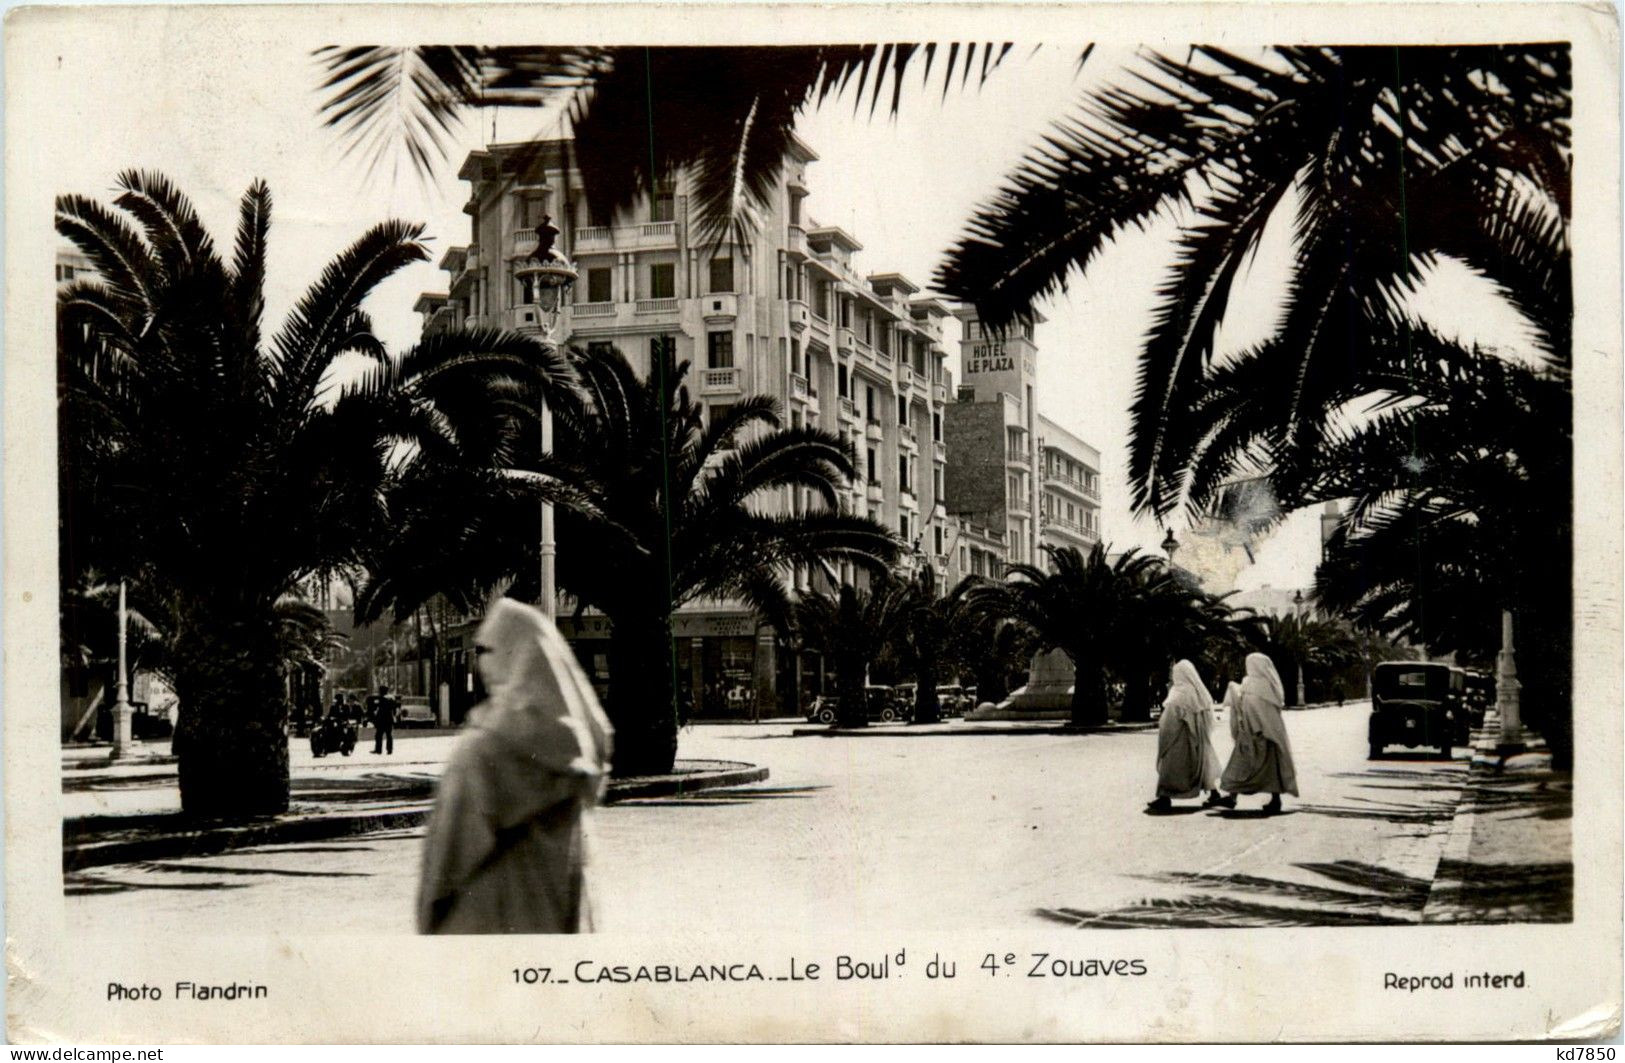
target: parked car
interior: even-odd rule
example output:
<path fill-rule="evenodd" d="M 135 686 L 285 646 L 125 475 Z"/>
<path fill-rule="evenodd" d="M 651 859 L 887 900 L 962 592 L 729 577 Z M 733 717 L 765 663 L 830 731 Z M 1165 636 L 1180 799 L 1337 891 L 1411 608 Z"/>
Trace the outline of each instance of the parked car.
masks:
<path fill-rule="evenodd" d="M 808 721 L 825 724 L 833 724 L 837 717 L 837 698 L 833 695 L 820 695 L 813 697 L 806 714 Z"/>
<path fill-rule="evenodd" d="M 967 700 L 964 688 L 957 684 L 949 684 L 938 687 L 939 703 L 939 712 L 942 717 L 947 718 L 962 716 L 968 711 Z"/>
<path fill-rule="evenodd" d="M 1401 745 L 1410 748 L 1437 748 L 1445 758 L 1450 757 L 1461 733 L 1462 722 L 1457 718 L 1457 696 L 1453 690 L 1452 668 L 1447 664 L 1425 662 L 1384 662 L 1375 666 L 1372 675 L 1372 710 L 1368 725 L 1370 759 L 1380 759 L 1389 745 Z"/>
<path fill-rule="evenodd" d="M 432 726 L 439 722 L 427 696 L 415 695 L 408 695 L 400 698 L 396 714 L 396 725 L 401 726 Z"/>
<path fill-rule="evenodd" d="M 1469 726 L 1474 728 L 1482 726 L 1485 713 L 1496 701 L 1496 685 L 1493 677 L 1482 672 L 1465 670 L 1465 709 Z"/>
<path fill-rule="evenodd" d="M 897 691 L 892 687 L 881 685 L 871 685 L 864 687 L 868 722 L 891 722 L 908 718 L 908 711 L 898 709 Z M 814 698 L 807 711 L 807 719 L 811 722 L 830 724 L 835 722 L 838 715 L 838 694 L 823 694 Z"/>

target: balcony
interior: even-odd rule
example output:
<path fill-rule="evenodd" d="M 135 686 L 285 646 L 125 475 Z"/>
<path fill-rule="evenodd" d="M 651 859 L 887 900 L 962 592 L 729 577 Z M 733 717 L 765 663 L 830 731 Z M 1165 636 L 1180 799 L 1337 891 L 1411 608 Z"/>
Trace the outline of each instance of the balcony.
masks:
<path fill-rule="evenodd" d="M 515 230 L 512 235 L 510 257 L 514 259 L 521 259 L 530 257 L 534 252 L 539 242 L 535 228 Z"/>
<path fill-rule="evenodd" d="M 839 400 L 839 418 L 842 423 L 855 423 L 860 419 L 855 402 L 851 399 L 843 396 Z"/>
<path fill-rule="evenodd" d="M 530 335 L 540 334 L 544 327 L 543 315 L 537 306 L 526 304 L 521 304 L 512 307 L 507 311 L 508 327 L 515 331 Z"/>
<path fill-rule="evenodd" d="M 1099 502 L 1097 493 L 1089 489 L 1084 481 L 1047 469 L 1044 474 L 1044 482 L 1046 487 L 1051 487 L 1091 501 Z"/>
<path fill-rule="evenodd" d="M 675 313 L 678 309 L 678 300 L 674 298 L 661 298 L 659 299 L 640 299 L 636 301 L 635 312 L 640 315 Z"/>
<path fill-rule="evenodd" d="M 701 370 L 701 395 L 737 394 L 741 393 L 741 370 L 737 367 L 729 368 L 710 368 Z"/>
<path fill-rule="evenodd" d="M 591 250 L 608 249 L 613 246 L 613 229 L 609 226 L 589 226 L 576 229 L 573 249 L 575 253 Z"/>
<path fill-rule="evenodd" d="M 801 225 L 792 222 L 787 225 L 786 251 L 804 258 L 809 256 L 809 251 L 806 239 L 806 229 Z"/>
<path fill-rule="evenodd" d="M 943 441 L 938 440 L 933 442 L 933 460 L 938 463 L 946 463 L 946 447 Z"/>
<path fill-rule="evenodd" d="M 899 495 L 899 502 L 902 508 L 913 511 L 918 511 L 918 504 L 917 497 L 913 489 L 907 488 L 903 488 Z"/>
<path fill-rule="evenodd" d="M 936 383 L 931 386 L 931 392 L 932 404 L 937 405 L 945 404 L 948 400 L 947 388 L 945 384 L 941 383 Z"/>
<path fill-rule="evenodd" d="M 738 307 L 738 296 L 733 293 L 713 293 L 700 297 L 699 301 L 704 319 L 708 323 L 725 323 L 733 321 L 737 317 Z"/>
<path fill-rule="evenodd" d="M 906 391 L 913 387 L 914 379 L 914 373 L 912 367 L 905 363 L 899 362 L 897 366 L 896 376 L 896 380 L 900 388 Z"/>
<path fill-rule="evenodd" d="M 792 372 L 789 377 L 791 399 L 806 401 L 809 396 L 809 383 L 807 377 Z"/>
<path fill-rule="evenodd" d="M 913 425 L 905 424 L 900 426 L 901 440 L 904 445 L 917 450 L 918 448 L 918 436 L 916 428 Z"/>
<path fill-rule="evenodd" d="M 876 480 L 871 480 L 867 486 L 867 498 L 870 503 L 882 503 L 885 497 L 883 487 L 880 481 Z"/>
<path fill-rule="evenodd" d="M 477 314 L 471 314 L 465 316 L 463 323 L 464 330 L 473 330 L 482 327 L 482 316 Z"/>
<path fill-rule="evenodd" d="M 601 302 L 595 303 L 586 302 L 574 304 L 570 309 L 571 314 L 577 318 L 602 317 L 612 317 L 616 315 L 617 309 L 617 304 L 613 302 Z"/>
<path fill-rule="evenodd" d="M 848 326 L 839 326 L 836 330 L 836 346 L 839 351 L 851 351 L 857 346 L 853 329 Z"/>
<path fill-rule="evenodd" d="M 1029 515 L 1031 511 L 1028 501 L 1024 498 L 1018 497 L 1008 499 L 1006 508 L 1012 514 L 1023 516 Z"/>
<path fill-rule="evenodd" d="M 638 246 L 656 246 L 675 242 L 676 234 L 675 222 L 670 221 L 644 223 L 637 226 Z"/>
<path fill-rule="evenodd" d="M 808 327 L 810 313 L 808 306 L 802 299 L 791 299 L 787 301 L 789 327 L 794 331 L 800 333 Z"/>
<path fill-rule="evenodd" d="M 866 436 L 870 441 L 877 442 L 883 441 L 884 435 L 882 423 L 878 421 L 868 421 L 866 428 Z"/>
<path fill-rule="evenodd" d="M 1007 464 L 1024 468 L 1030 468 L 1030 458 L 1028 453 L 1024 450 L 1016 448 L 1007 448 Z"/>

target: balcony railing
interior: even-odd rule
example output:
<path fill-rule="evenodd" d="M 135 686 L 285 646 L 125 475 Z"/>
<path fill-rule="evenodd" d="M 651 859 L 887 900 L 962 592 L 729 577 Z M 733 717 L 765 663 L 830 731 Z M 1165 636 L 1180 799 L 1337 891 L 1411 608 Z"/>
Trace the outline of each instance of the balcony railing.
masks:
<path fill-rule="evenodd" d="M 868 421 L 866 428 L 866 435 L 869 440 L 878 442 L 882 440 L 884 435 L 882 423 L 878 421 Z"/>
<path fill-rule="evenodd" d="M 1028 466 L 1030 463 L 1030 458 L 1028 454 L 1024 449 L 1013 448 L 1007 448 L 1007 463 L 1022 466 Z"/>
<path fill-rule="evenodd" d="M 858 420 L 859 416 L 855 402 L 851 399 L 846 397 L 839 398 L 839 414 L 840 418 L 843 422 L 850 421 L 854 422 Z"/>
<path fill-rule="evenodd" d="M 879 503 L 884 501 L 884 490 L 880 481 L 877 480 L 868 482 L 867 489 L 867 497 L 870 502 Z"/>
<path fill-rule="evenodd" d="M 790 373 L 790 393 L 793 399 L 807 399 L 809 392 L 809 384 L 806 376 L 794 373 Z"/>
<path fill-rule="evenodd" d="M 1026 499 L 1018 497 L 1014 497 L 1008 500 L 1007 508 L 1011 513 L 1024 516 L 1030 514 L 1031 510 L 1029 504 Z"/>
<path fill-rule="evenodd" d="M 671 221 L 659 222 L 643 223 L 639 228 L 639 235 L 646 237 L 675 237 L 675 222 Z"/>
<path fill-rule="evenodd" d="M 593 317 L 615 316 L 617 304 L 613 302 L 586 302 L 574 304 L 570 309 L 573 315 L 578 318 Z"/>
<path fill-rule="evenodd" d="M 897 381 L 901 388 L 906 390 L 912 387 L 914 380 L 914 373 L 912 367 L 905 363 L 900 362 L 897 367 Z"/>
<path fill-rule="evenodd" d="M 575 232 L 575 246 L 577 250 L 589 245 L 607 245 L 613 241 L 612 226 L 588 226 L 579 228 Z"/>
<path fill-rule="evenodd" d="M 1098 492 L 1090 487 L 1085 481 L 1064 474 L 1056 471 L 1046 469 L 1045 474 L 1046 485 L 1053 485 L 1078 495 L 1098 502 Z"/>
<path fill-rule="evenodd" d="M 529 257 L 534 251 L 538 242 L 537 232 L 533 229 L 520 229 L 514 231 L 512 235 L 512 251 L 513 257 L 520 258 Z"/>
<path fill-rule="evenodd" d="M 737 393 L 741 390 L 741 370 L 737 367 L 730 368 L 710 368 L 701 370 L 702 394 Z"/>
<path fill-rule="evenodd" d="M 902 442 L 917 448 L 918 444 L 918 435 L 917 430 L 913 425 L 905 424 L 900 426 Z"/>
<path fill-rule="evenodd" d="M 946 447 L 943 441 L 938 440 L 933 442 L 933 457 L 936 462 L 946 463 Z"/>
<path fill-rule="evenodd" d="M 940 383 L 932 384 L 932 398 L 933 404 L 945 404 L 948 400 L 947 389 L 945 384 Z"/>
<path fill-rule="evenodd" d="M 634 310 L 638 314 L 648 314 L 672 312 L 678 310 L 678 300 L 674 298 L 660 298 L 656 299 L 638 299 Z"/>

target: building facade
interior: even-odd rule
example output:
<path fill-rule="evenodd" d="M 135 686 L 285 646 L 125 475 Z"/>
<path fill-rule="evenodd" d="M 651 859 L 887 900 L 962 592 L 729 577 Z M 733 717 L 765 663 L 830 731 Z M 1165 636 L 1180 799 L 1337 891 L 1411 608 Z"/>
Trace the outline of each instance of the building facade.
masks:
<path fill-rule="evenodd" d="M 978 530 L 972 539 L 983 553 L 999 548 L 1004 563 L 1043 564 L 1043 545 L 1088 549 L 1100 541 L 1099 451 L 1037 410 L 1036 374 L 1038 350 L 1034 337 L 1034 324 L 1014 326 L 998 335 L 985 329 L 970 307 L 955 312 L 961 323 L 961 384 L 946 411 L 946 437 L 951 460 L 946 475 L 947 508 L 968 529 Z"/>
<path fill-rule="evenodd" d="M 913 554 L 931 560 L 944 584 L 954 576 L 953 530 L 945 509 L 947 369 L 944 327 L 952 312 L 898 273 L 862 273 L 857 260 L 862 244 L 838 227 L 818 225 L 808 211 L 810 149 L 797 141 L 749 241 L 715 240 L 700 231 L 690 179 L 686 172 L 614 217 L 592 217 L 566 141 L 491 146 L 471 153 L 458 173 L 469 185 L 469 244 L 449 249 L 440 263 L 449 276 L 447 291 L 422 295 L 416 306 L 427 332 L 449 327 L 496 327 L 539 333 L 541 322 L 521 266 L 536 248 L 536 227 L 548 216 L 560 231 L 558 247 L 578 268 L 579 277 L 554 337 L 579 347 L 614 345 L 645 375 L 663 344 L 689 365 L 689 389 L 712 417 L 749 395 L 777 398 L 789 426 L 811 425 L 835 432 L 852 445 L 860 475 L 839 500 L 844 511 L 868 516 L 896 532 Z M 796 711 L 822 684 L 822 667 L 781 646 L 772 630 L 740 603 L 708 600 L 685 607 L 675 615 L 680 695 L 695 716 L 750 718 Z M 561 610 L 561 627 L 598 684 L 607 684 L 607 618 Z M 789 576 L 798 590 L 832 590 L 838 581 L 862 581 L 844 564 L 839 571 L 802 569 Z M 794 511 L 817 504 L 809 491 L 784 489 L 761 504 L 770 511 Z M 560 554 L 561 574 L 571 560 Z"/>

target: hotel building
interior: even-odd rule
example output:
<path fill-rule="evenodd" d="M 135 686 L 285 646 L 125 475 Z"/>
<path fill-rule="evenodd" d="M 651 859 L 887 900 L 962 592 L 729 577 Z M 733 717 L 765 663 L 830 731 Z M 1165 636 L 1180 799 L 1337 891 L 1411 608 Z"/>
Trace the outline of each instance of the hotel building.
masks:
<path fill-rule="evenodd" d="M 931 561 L 945 585 L 959 576 L 950 544 L 957 528 L 946 519 L 946 411 L 950 390 L 944 329 L 953 312 L 898 273 L 863 273 L 856 258 L 863 247 L 849 232 L 816 223 L 808 211 L 808 169 L 817 156 L 798 140 L 748 242 L 713 242 L 698 230 L 691 183 L 686 172 L 615 217 L 591 217 L 566 141 L 492 146 L 469 154 L 458 175 L 469 184 L 469 244 L 449 249 L 440 262 L 450 277 L 445 294 L 424 294 L 417 303 L 427 333 L 445 327 L 502 327 L 535 334 L 542 325 L 515 270 L 536 248 L 536 226 L 548 215 L 560 231 L 558 245 L 581 275 L 555 332 L 558 342 L 584 347 L 613 344 L 645 375 L 658 346 L 671 343 L 679 360 L 690 362 L 689 389 L 712 416 L 750 394 L 776 397 L 788 425 L 815 425 L 846 438 L 856 454 L 859 477 L 840 500 L 844 511 L 869 515 Z M 752 718 L 795 711 L 820 683 L 816 663 L 780 645 L 773 631 L 738 602 L 691 603 L 674 616 L 681 695 L 697 715 Z M 562 608 L 560 625 L 597 683 L 607 683 L 607 619 L 589 612 L 577 620 Z M 809 491 L 785 489 L 765 504 L 782 512 L 814 504 Z M 831 572 L 802 569 L 790 577 L 801 590 L 832 590 Z M 562 584 L 572 560 L 563 552 L 558 561 Z M 859 578 L 844 564 L 836 580 Z"/>
<path fill-rule="evenodd" d="M 978 573 L 993 560 L 976 556 L 998 552 L 1000 563 L 1044 564 L 1041 546 L 1074 547 L 1085 552 L 1100 541 L 1099 451 L 1037 410 L 1035 325 L 1013 326 L 1000 335 L 986 331 L 971 308 L 955 312 L 961 323 L 961 384 L 946 411 L 946 439 L 952 459 L 946 475 L 947 508 L 967 534 L 972 566 Z"/>

